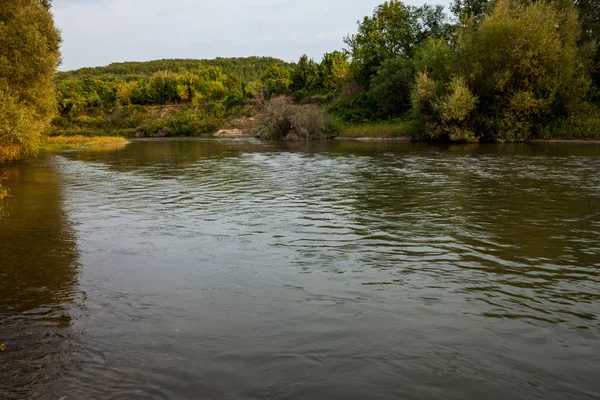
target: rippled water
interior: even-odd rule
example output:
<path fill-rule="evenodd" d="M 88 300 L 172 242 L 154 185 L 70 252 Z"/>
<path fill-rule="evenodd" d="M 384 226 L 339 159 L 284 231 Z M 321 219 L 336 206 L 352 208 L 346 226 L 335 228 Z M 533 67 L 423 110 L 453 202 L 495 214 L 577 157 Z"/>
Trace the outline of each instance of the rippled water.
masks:
<path fill-rule="evenodd" d="M 425 145 L 349 143 L 265 144 L 249 140 L 191 140 L 187 141 L 137 141 L 120 150 L 66 153 L 0 166 L 14 195 L 5 205 L 6 216 L 0 220 L 0 340 L 8 349 L 0 354 L 0 399 L 200 399 L 280 398 L 431 399 L 600 399 L 600 146 L 516 145 L 434 147 Z"/>

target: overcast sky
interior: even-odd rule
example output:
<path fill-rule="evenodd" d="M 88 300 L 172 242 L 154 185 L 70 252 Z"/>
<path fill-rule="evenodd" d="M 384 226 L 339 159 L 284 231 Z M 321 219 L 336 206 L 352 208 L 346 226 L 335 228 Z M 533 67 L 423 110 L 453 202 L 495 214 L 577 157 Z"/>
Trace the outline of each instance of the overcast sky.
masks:
<path fill-rule="evenodd" d="M 142 61 L 167 58 L 208 58 L 259 55 L 276 57 L 289 61 L 295 61 L 304 53 L 318 60 L 324 52 L 342 48 L 344 35 L 356 31 L 356 21 L 367 15 L 371 15 L 374 8 L 385 0 L 54 0 L 53 10 L 58 27 L 62 30 L 63 40 L 62 50 L 63 58 L 62 70 L 66 70 L 89 66 L 98 66 L 121 61 Z M 422 5 L 424 0 L 406 0 L 405 4 Z"/>

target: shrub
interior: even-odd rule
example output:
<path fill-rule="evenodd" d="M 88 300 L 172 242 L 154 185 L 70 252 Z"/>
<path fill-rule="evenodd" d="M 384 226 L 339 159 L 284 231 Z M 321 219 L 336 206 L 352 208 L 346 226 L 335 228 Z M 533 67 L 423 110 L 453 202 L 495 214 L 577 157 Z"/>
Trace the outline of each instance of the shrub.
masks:
<path fill-rule="evenodd" d="M 339 132 L 340 128 L 339 124 L 315 105 L 302 105 L 294 104 L 284 97 L 275 97 L 266 104 L 265 111 L 266 115 L 265 122 L 260 137 L 265 140 L 302 140 L 319 139 L 333 136 Z"/>

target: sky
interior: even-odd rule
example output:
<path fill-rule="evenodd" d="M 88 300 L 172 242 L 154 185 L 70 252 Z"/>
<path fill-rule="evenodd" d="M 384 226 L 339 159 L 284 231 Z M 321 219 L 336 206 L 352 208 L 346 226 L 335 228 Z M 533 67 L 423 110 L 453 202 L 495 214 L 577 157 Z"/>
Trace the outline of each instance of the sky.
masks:
<path fill-rule="evenodd" d="M 319 61 L 323 53 L 344 47 L 343 38 L 348 34 L 356 31 L 357 21 L 367 15 L 371 15 L 374 8 L 385 0 L 54 0 L 53 13 L 63 37 L 61 70 L 69 70 L 84 67 L 108 65 L 113 62 L 142 61 L 170 58 L 208 59 L 218 57 L 271 56 L 294 62 L 304 53 Z M 406 0 L 405 4 L 422 5 L 424 0 Z"/>

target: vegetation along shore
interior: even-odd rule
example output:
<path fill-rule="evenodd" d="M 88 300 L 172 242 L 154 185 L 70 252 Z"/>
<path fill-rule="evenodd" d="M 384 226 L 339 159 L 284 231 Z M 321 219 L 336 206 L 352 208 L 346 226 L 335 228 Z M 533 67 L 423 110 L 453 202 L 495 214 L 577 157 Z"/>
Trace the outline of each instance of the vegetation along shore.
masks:
<path fill-rule="evenodd" d="M 304 54 L 295 64 L 268 57 L 222 58 L 211 60 L 179 59 L 123 63 L 56 73 L 60 58 L 60 33 L 53 24 L 50 0 L 17 0 L 0 4 L 2 56 L 0 67 L 0 161 L 13 160 L 46 149 L 93 145 L 81 139 L 105 136 L 130 138 L 180 136 L 256 136 L 266 140 L 303 140 L 335 137 L 470 142 L 518 142 L 532 140 L 600 140 L 600 94 L 599 9 L 592 0 L 536 2 L 513 0 L 455 0 L 449 16 L 442 6 L 410 6 L 396 0 L 387 1 L 358 23 L 358 31 L 345 37 L 346 48 L 325 54 L 318 63 Z M 55 136 L 77 137 L 71 145 Z M 97 143 L 116 139 L 93 139 Z"/>

